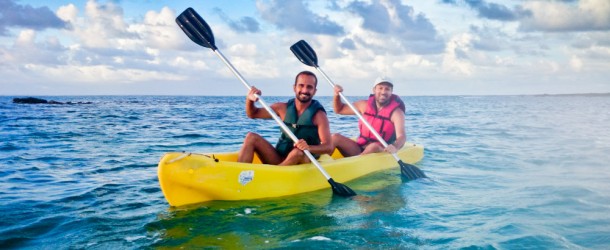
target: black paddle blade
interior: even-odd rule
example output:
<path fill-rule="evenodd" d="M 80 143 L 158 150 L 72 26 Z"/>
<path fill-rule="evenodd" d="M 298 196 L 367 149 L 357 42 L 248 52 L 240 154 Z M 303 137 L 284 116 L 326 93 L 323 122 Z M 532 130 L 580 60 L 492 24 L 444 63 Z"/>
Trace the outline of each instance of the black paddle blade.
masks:
<path fill-rule="evenodd" d="M 332 188 L 334 194 L 345 197 L 355 196 L 356 194 L 353 190 L 348 187 L 347 186 L 340 183 L 335 182 L 332 178 L 329 178 L 328 181 L 330 184 Z"/>
<path fill-rule="evenodd" d="M 318 60 L 315 51 L 303 40 L 301 40 L 291 46 L 290 49 L 299 60 L 303 63 L 309 66 L 316 67 L 318 67 Z"/>
<path fill-rule="evenodd" d="M 196 11 L 189 7 L 184 11 L 176 18 L 176 22 L 188 37 L 194 42 L 201 46 L 209 48 L 216 51 L 217 47 L 215 46 L 214 37 L 212 31 L 208 24 L 205 21 Z"/>
<path fill-rule="evenodd" d="M 402 175 L 408 179 L 409 180 L 414 180 L 420 178 L 427 178 L 427 176 L 417 167 L 413 165 L 406 163 L 405 163 L 401 160 L 397 162 L 399 163 Z"/>

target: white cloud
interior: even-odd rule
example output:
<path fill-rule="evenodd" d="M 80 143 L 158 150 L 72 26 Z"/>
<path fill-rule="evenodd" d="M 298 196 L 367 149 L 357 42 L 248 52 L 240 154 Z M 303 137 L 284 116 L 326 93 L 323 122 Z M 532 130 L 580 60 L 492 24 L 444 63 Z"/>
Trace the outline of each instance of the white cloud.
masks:
<path fill-rule="evenodd" d="M 35 30 L 27 29 L 20 32 L 15 42 L 15 46 L 21 48 L 25 48 L 34 47 Z"/>
<path fill-rule="evenodd" d="M 82 23 L 76 25 L 75 29 L 75 33 L 85 45 L 85 46 L 93 48 L 106 48 L 110 47 L 115 48 L 122 48 L 118 42 L 120 39 L 137 39 L 136 35 L 127 31 L 127 25 L 124 21 L 122 8 L 110 2 L 103 5 L 98 4 L 95 0 L 89 0 L 86 5 L 85 10 L 85 17 Z"/>
<path fill-rule="evenodd" d="M 455 36 L 450 39 L 447 43 L 445 52 L 442 63 L 443 70 L 448 73 L 460 75 L 464 75 L 468 76 L 474 74 L 474 65 L 470 61 L 463 57 L 463 55 L 467 54 L 471 49 L 474 38 L 471 34 L 464 33 Z"/>
<path fill-rule="evenodd" d="M 577 71 L 581 71 L 583 67 L 583 61 L 579 58 L 575 56 L 573 56 L 570 61 L 570 65 L 573 70 L 579 72 Z"/>
<path fill-rule="evenodd" d="M 78 11 L 77 7 L 73 4 L 69 4 L 65 6 L 61 6 L 56 12 L 57 16 L 64 21 L 74 24 L 77 23 L 77 19 Z"/>
<path fill-rule="evenodd" d="M 343 27 L 336 23 L 327 16 L 323 16 L 317 12 L 311 11 L 305 1 L 301 0 L 284 1 L 278 0 L 271 0 L 265 1 L 261 0 L 257 0 L 256 5 L 262 18 L 278 27 L 280 29 L 286 29 L 298 32 L 316 34 L 339 35 L 344 33 Z"/>
<path fill-rule="evenodd" d="M 199 60 L 192 61 L 181 56 L 179 56 L 173 59 L 174 60 L 169 61 L 169 65 L 173 66 L 176 68 L 189 68 L 194 71 L 203 71 L 210 70 L 210 68 L 206 63 L 205 61 Z"/>
<path fill-rule="evenodd" d="M 3 56 L 3 62 L 9 64 L 15 64 L 7 67 L 16 67 L 30 62 L 34 62 L 42 64 L 48 63 L 49 64 L 53 64 L 58 63 L 60 59 L 57 57 L 57 53 L 61 53 L 65 50 L 58 41 L 57 37 L 47 37 L 46 41 L 42 42 L 37 42 L 38 32 L 30 29 L 25 29 L 20 31 L 15 39 L 11 48 L 5 49 L 0 48 L 0 52 Z"/>
<path fill-rule="evenodd" d="M 574 2 L 554 1 L 541 1 L 528 1 L 523 4 L 524 9 L 531 11 L 532 16 L 522 20 L 522 28 L 526 30 L 566 31 L 610 30 L 610 1 L 606 0 L 582 0 Z"/>
<path fill-rule="evenodd" d="M 391 42 L 392 44 L 386 48 L 396 51 L 421 54 L 436 54 L 442 52 L 442 40 L 439 39 L 436 28 L 424 13 L 419 13 L 415 11 L 414 7 L 402 4 L 399 0 L 380 0 L 378 1 L 371 1 L 370 3 L 357 1 L 351 2 L 345 9 L 357 17 L 362 19 L 361 27 L 366 30 L 372 32 L 372 36 L 380 37 L 386 43 Z"/>
<path fill-rule="evenodd" d="M 238 71 L 243 77 L 247 79 L 262 78 L 276 78 L 281 75 L 280 72 L 281 67 L 275 62 L 273 62 L 273 58 L 267 59 L 260 59 L 260 61 L 253 60 L 243 57 L 235 57 L 231 59 L 231 62 Z M 227 68 L 221 71 L 224 76 L 229 77 L 233 75 Z"/>
<path fill-rule="evenodd" d="M 59 18 L 71 24 L 71 29 L 62 31 L 63 34 L 73 38 L 60 40 L 53 36 L 47 36 L 44 43 L 37 42 L 37 32 L 30 29 L 22 30 L 16 38 L 12 49 L 0 49 L 3 61 L 14 63 L 0 68 L 1 72 L 9 73 L 9 68 L 14 68 L 11 72 L 25 71 L 31 77 L 14 79 L 14 81 L 24 81 L 36 77 L 61 84 L 73 82 L 109 84 L 166 80 L 166 81 L 183 80 L 187 74 L 179 75 L 172 70 L 177 64 L 171 60 L 176 56 L 165 55 L 168 50 L 180 47 L 184 40 L 180 30 L 176 28 L 174 21 L 174 12 L 165 6 L 159 12 L 148 11 L 141 22 L 126 23 L 121 7 L 111 2 L 101 4 L 94 0 L 89 0 L 85 6 L 84 16 L 78 16 L 79 11 L 75 5 L 71 4 L 59 7 L 56 13 Z M 206 68 L 199 63 L 193 66 L 200 68 Z M 61 42 L 72 43 L 64 47 Z"/>
<path fill-rule="evenodd" d="M 397 70 L 404 70 L 405 68 L 422 67 L 433 67 L 437 64 L 419 55 L 399 55 L 398 58 L 400 58 L 401 59 L 394 61 L 391 66 Z"/>
<path fill-rule="evenodd" d="M 236 44 L 229 47 L 229 52 L 234 55 L 236 55 L 242 57 L 253 57 L 257 56 L 257 45 L 255 44 L 248 44 L 238 43 L 240 44 Z"/>
<path fill-rule="evenodd" d="M 42 75 L 56 82 L 60 79 L 62 83 L 110 83 L 114 84 L 119 83 L 129 83 L 143 81 L 148 81 L 160 79 L 175 80 L 183 80 L 185 77 L 175 74 L 126 68 L 113 68 L 106 65 L 82 66 L 74 66 L 70 65 L 55 67 L 51 67 L 43 65 L 32 64 L 28 64 L 24 67 L 35 75 Z M 64 78 L 66 74 L 70 75 L 70 78 Z"/>
<path fill-rule="evenodd" d="M 145 46 L 166 50 L 171 49 L 177 49 L 183 46 L 185 42 L 184 35 L 180 29 L 178 29 L 174 20 L 176 16 L 175 12 L 167 7 L 163 7 L 160 12 L 148 11 L 146 14 L 143 22 L 130 25 L 128 30 L 136 33 L 144 40 Z"/>

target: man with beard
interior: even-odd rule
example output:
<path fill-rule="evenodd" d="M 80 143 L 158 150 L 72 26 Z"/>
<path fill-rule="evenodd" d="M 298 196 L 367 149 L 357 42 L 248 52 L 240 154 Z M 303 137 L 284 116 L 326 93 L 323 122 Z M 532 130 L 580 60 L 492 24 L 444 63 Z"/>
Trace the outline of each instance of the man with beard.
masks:
<path fill-rule="evenodd" d="M 317 77 L 311 71 L 304 71 L 297 74 L 293 88 L 296 97 L 286 102 L 273 103 L 270 107 L 284 122 L 299 140 L 296 144 L 283 131 L 276 147 L 272 146 L 268 141 L 258 134 L 250 132 L 246 135 L 243 145 L 238 154 L 238 162 L 252 162 L 255 152 L 264 164 L 285 165 L 293 165 L 311 162 L 302 150 L 309 150 L 316 158 L 321 154 L 330 154 L 334 150 L 331 140 L 330 126 L 324 107 L 317 101 L 312 99 L 317 90 Z M 253 103 L 257 101 L 255 94 L 261 95 L 261 91 L 253 86 L 246 97 L 246 113 L 249 118 L 256 119 L 268 119 L 273 118 L 266 109 L 256 107 Z"/>
<path fill-rule="evenodd" d="M 360 134 L 356 141 L 339 134 L 333 134 L 332 139 L 333 143 L 344 157 L 385 151 L 391 153 L 395 153 L 403 146 L 406 141 L 405 126 L 405 105 L 399 97 L 393 94 L 393 85 L 388 78 L 380 77 L 374 82 L 373 92 L 367 100 L 360 100 L 353 103 L 353 105 L 363 117 L 379 134 L 388 143 L 388 147 L 384 149 L 383 145 L 379 142 L 373 133 L 359 120 L 359 126 Z M 343 91 L 342 86 L 336 85 L 334 90 L 333 107 L 335 113 L 343 115 L 355 115 L 354 111 L 341 101 L 339 93 Z"/>

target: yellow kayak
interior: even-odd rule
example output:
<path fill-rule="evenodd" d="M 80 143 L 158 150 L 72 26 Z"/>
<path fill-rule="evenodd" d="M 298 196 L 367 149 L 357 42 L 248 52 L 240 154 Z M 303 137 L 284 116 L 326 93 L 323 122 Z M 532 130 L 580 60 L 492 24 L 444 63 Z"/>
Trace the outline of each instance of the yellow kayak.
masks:
<path fill-rule="evenodd" d="M 173 152 L 164 154 L 158 165 L 158 176 L 161 189 L 166 199 L 171 206 L 180 206 L 214 200 L 245 200 L 284 196 L 313 191 L 331 187 L 326 179 L 313 164 L 305 164 L 289 166 L 281 166 L 262 164 L 256 156 L 253 163 L 237 163 L 237 152 L 213 153 L 206 153 L 202 154 L 192 153 Z M 384 152 L 344 158 L 336 149 L 332 155 L 322 155 L 319 160 L 322 166 L 335 181 L 343 183 L 377 171 L 394 168 L 399 172 L 398 162 L 389 154 Z M 397 153 L 403 162 L 413 164 L 423 158 L 423 146 L 408 143 Z"/>

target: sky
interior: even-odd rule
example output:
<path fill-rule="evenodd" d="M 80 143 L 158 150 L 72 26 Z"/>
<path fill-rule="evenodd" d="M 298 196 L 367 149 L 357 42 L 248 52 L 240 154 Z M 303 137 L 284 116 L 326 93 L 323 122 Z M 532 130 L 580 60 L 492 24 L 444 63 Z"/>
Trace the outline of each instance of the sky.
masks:
<path fill-rule="evenodd" d="M 431 95 L 494 95 L 604 93 L 610 92 L 610 0 L 378 0 L 364 1 L 342 0 L 236 0 L 232 1 L 212 0 L 193 1 L 165 0 L 96 0 L 68 1 L 0 0 L 0 95 L 19 96 L 86 95 L 245 95 L 247 90 L 215 53 L 190 41 L 175 22 L 175 18 L 188 7 L 194 8 L 210 26 L 218 49 L 249 83 L 270 96 L 291 96 L 295 75 L 302 70 L 310 70 L 318 75 L 318 96 L 331 96 L 332 89 L 319 70 L 325 72 L 333 83 L 342 85 L 347 96 L 362 96 L 370 93 L 375 79 L 380 76 L 392 78 L 395 94 L 412 96 Z M 299 40 L 306 40 L 318 57 L 319 69 L 303 65 L 288 48 Z"/>

